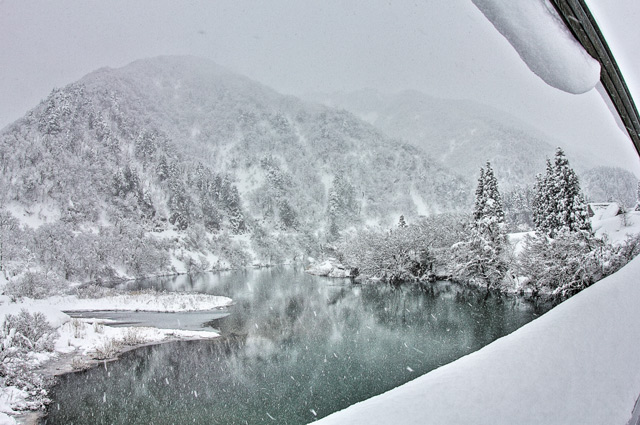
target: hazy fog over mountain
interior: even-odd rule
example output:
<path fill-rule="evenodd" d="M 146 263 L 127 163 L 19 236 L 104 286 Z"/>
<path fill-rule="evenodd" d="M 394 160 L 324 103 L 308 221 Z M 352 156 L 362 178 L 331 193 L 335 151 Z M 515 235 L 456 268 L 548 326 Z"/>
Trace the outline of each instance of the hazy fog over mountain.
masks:
<path fill-rule="evenodd" d="M 386 136 L 348 112 L 308 103 L 276 92 L 245 77 L 230 72 L 209 61 L 190 57 L 162 57 L 135 62 L 121 69 L 101 69 L 62 89 L 55 91 L 37 107 L 2 132 L 3 196 L 6 202 L 37 213 L 41 218 L 62 217 L 76 224 L 114 221 L 123 216 L 142 222 L 143 227 L 165 229 L 169 224 L 183 230 L 198 223 L 213 231 L 223 228 L 236 233 L 263 226 L 269 229 L 316 230 L 333 226 L 338 229 L 365 222 L 393 223 L 401 213 L 411 217 L 445 211 L 462 211 L 470 206 L 471 181 L 458 177 L 417 148 Z M 330 202 L 339 203 L 330 215 Z"/>
<path fill-rule="evenodd" d="M 528 70 L 507 42 L 470 2 L 443 2 L 432 1 L 410 4 L 379 2 L 332 1 L 305 3 L 277 0 L 262 5 L 227 0 L 212 2 L 198 1 L 180 5 L 167 1 L 110 2 L 79 3 L 72 0 L 63 0 L 34 7 L 29 2 L 7 1 L 0 3 L 0 48 L 5 54 L 6 66 L 0 67 L 0 89 L 4 100 L 0 105 L 0 126 L 7 125 L 56 87 L 61 87 L 102 66 L 120 67 L 136 59 L 169 54 L 190 54 L 207 58 L 284 93 L 351 91 L 373 86 L 390 93 L 411 89 L 443 98 L 479 101 L 505 111 L 562 142 L 565 147 L 589 146 L 599 157 L 610 158 L 621 166 L 640 168 L 640 163 L 624 134 L 618 127 L 596 91 L 577 96 L 560 92 L 546 85 Z M 627 0 L 626 9 L 635 6 Z"/>
<path fill-rule="evenodd" d="M 325 104 L 346 109 L 372 124 L 390 136 L 400 138 L 423 149 L 442 164 L 463 175 L 475 178 L 480 167 L 488 161 L 492 163 L 502 188 L 508 190 L 515 186 L 532 185 L 536 174 L 544 170 L 546 159 L 552 157 L 556 146 L 564 146 L 563 141 L 545 134 L 511 115 L 481 103 L 471 101 L 439 99 L 416 91 L 405 91 L 395 94 L 384 94 L 372 89 L 343 94 L 312 94 L 307 97 Z M 587 170 L 597 163 L 579 149 L 569 149 L 574 165 L 580 170 Z"/>

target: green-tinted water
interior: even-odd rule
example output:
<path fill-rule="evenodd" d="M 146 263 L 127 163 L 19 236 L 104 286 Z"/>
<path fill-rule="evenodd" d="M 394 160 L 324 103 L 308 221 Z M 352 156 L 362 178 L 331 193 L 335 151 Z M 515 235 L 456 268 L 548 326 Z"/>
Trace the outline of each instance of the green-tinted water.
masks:
<path fill-rule="evenodd" d="M 352 285 L 347 281 L 313 277 L 291 268 L 252 270 L 136 283 L 137 288 L 151 285 L 172 290 L 192 290 L 229 296 L 235 300 L 229 316 L 213 320 L 211 324 L 225 336 L 216 341 L 174 343 L 138 349 L 123 356 L 121 360 L 84 372 L 65 376 L 55 388 L 47 424 L 303 424 L 390 389 L 475 350 L 527 323 L 540 313 L 519 300 L 456 287 L 447 283 L 436 283 L 421 288 L 412 284 L 395 288 L 382 284 Z"/>

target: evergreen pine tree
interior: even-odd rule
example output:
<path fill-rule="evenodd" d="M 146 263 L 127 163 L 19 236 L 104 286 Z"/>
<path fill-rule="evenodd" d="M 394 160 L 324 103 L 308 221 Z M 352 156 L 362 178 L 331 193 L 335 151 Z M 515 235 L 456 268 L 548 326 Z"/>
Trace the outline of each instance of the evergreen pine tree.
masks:
<path fill-rule="evenodd" d="M 484 186 L 484 194 L 485 202 L 483 214 L 484 217 L 489 217 L 495 222 L 500 224 L 504 223 L 504 215 L 502 198 L 498 189 L 498 182 L 488 161 L 486 165 L 486 170 L 484 174 L 485 181 Z"/>
<path fill-rule="evenodd" d="M 536 181 L 534 188 L 533 213 L 534 225 L 536 229 L 544 229 L 558 226 L 554 221 L 556 217 L 553 212 L 556 208 L 554 199 L 551 195 L 553 186 L 552 177 L 554 173 L 553 165 L 549 159 L 546 160 L 546 171 L 545 175 L 537 174 Z"/>
<path fill-rule="evenodd" d="M 484 169 L 482 166 L 480 169 L 480 176 L 478 180 L 478 183 L 475 194 L 475 204 L 473 218 L 475 222 L 481 219 L 483 215 L 484 207 L 486 203 L 484 192 L 484 186 L 485 182 Z"/>
<path fill-rule="evenodd" d="M 478 231 L 482 233 L 492 241 L 497 241 L 504 237 L 503 229 L 505 217 L 503 207 L 502 198 L 498 189 L 498 183 L 493 171 L 489 162 L 486 162 L 486 169 L 481 167 L 476 196 L 474 211 L 474 225 Z"/>
<path fill-rule="evenodd" d="M 533 218 L 532 209 L 533 211 L 532 195 L 533 191 L 531 187 L 521 187 L 516 185 L 515 188 L 503 195 L 503 204 L 505 216 L 505 222 L 508 226 L 508 230 L 512 232 L 530 231 L 533 227 Z"/>
<path fill-rule="evenodd" d="M 640 211 L 640 181 L 638 181 L 636 195 L 636 202 L 635 211 Z"/>
<path fill-rule="evenodd" d="M 498 189 L 497 180 L 488 161 L 485 168 L 481 168 L 476 195 L 472 226 L 469 238 L 466 242 L 456 245 L 454 252 L 456 265 L 454 269 L 454 278 L 470 282 L 474 282 L 479 285 L 490 288 L 495 287 L 500 284 L 506 274 L 507 264 L 504 255 L 504 246 L 506 242 L 504 231 L 504 214 L 501 196 Z"/>
<path fill-rule="evenodd" d="M 8 248 L 13 237 L 13 233 L 18 227 L 18 222 L 9 212 L 0 210 L 0 271 L 5 270 L 5 263 L 8 257 L 7 253 L 9 250 Z"/>
<path fill-rule="evenodd" d="M 560 230 L 566 230 L 572 232 L 584 230 L 589 231 L 591 230 L 586 207 L 577 176 L 571 167 L 561 148 L 557 148 L 553 164 L 548 159 L 546 175 L 538 177 L 535 188 L 536 192 L 534 200 L 534 223 L 537 230 L 543 231 L 552 237 Z"/>
<path fill-rule="evenodd" d="M 169 168 L 168 166 L 166 157 L 163 155 L 161 155 L 156 168 L 156 174 L 159 180 L 162 181 L 166 180 L 169 176 Z"/>
<path fill-rule="evenodd" d="M 288 201 L 286 199 L 281 201 L 280 205 L 279 214 L 281 225 L 286 229 L 294 229 L 297 227 L 298 223 L 297 219 L 297 215 L 295 211 Z"/>

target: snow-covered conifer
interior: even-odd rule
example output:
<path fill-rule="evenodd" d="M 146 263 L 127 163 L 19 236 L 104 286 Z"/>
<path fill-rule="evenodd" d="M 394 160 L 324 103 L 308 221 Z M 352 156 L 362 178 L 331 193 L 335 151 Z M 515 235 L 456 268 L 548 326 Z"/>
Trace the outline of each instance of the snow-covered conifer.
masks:
<path fill-rule="evenodd" d="M 486 198 L 484 189 L 485 179 L 484 174 L 485 172 L 483 166 L 480 169 L 480 175 L 478 179 L 478 183 L 475 194 L 475 202 L 474 213 L 473 217 L 476 221 L 482 218 L 486 202 Z"/>
<path fill-rule="evenodd" d="M 495 241 L 503 237 L 504 217 L 502 198 L 498 189 L 498 183 L 493 171 L 489 162 L 486 162 L 486 168 L 481 168 L 476 195 L 474 211 L 474 223 L 476 228 L 479 232 L 484 233 L 488 236 L 490 240 Z"/>
<path fill-rule="evenodd" d="M 548 161 L 546 175 L 538 177 L 535 188 L 536 192 L 534 203 L 534 223 L 537 229 L 543 231 L 552 236 L 562 229 L 570 231 L 590 230 L 586 205 L 580 187 L 578 177 L 571 167 L 561 148 L 557 148 L 554 162 Z"/>
<path fill-rule="evenodd" d="M 490 288 L 495 287 L 501 282 L 507 272 L 507 264 L 504 258 L 504 246 L 506 242 L 504 230 L 504 212 L 496 178 L 488 161 L 485 168 L 481 168 L 478 183 L 472 226 L 467 240 L 456 245 L 454 249 L 454 267 L 453 274 L 455 279 L 473 283 Z"/>

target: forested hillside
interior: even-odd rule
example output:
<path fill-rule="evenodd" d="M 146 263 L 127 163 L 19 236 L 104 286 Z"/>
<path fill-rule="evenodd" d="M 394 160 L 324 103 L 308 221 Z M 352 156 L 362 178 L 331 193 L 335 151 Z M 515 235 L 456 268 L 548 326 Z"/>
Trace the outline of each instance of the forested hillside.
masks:
<path fill-rule="evenodd" d="M 586 197 L 589 202 L 608 202 L 615 201 L 628 208 L 634 207 L 637 201 L 637 194 L 638 180 L 636 176 L 629 171 L 619 167 L 600 166 L 583 173 L 582 178 L 583 185 Z"/>
<path fill-rule="evenodd" d="M 138 61 L 120 69 L 101 69 L 62 89 L 56 89 L 35 108 L 0 133 L 0 199 L 5 220 L 3 268 L 15 271 L 27 268 L 71 280 L 91 280 L 126 275 L 141 275 L 177 268 L 197 269 L 247 264 L 253 261 L 272 261 L 317 252 L 343 229 L 364 224 L 394 222 L 401 213 L 408 217 L 468 209 L 472 198 L 466 181 L 441 167 L 416 147 L 390 139 L 348 112 L 305 103 L 229 72 L 208 61 L 187 57 L 165 57 Z"/>

